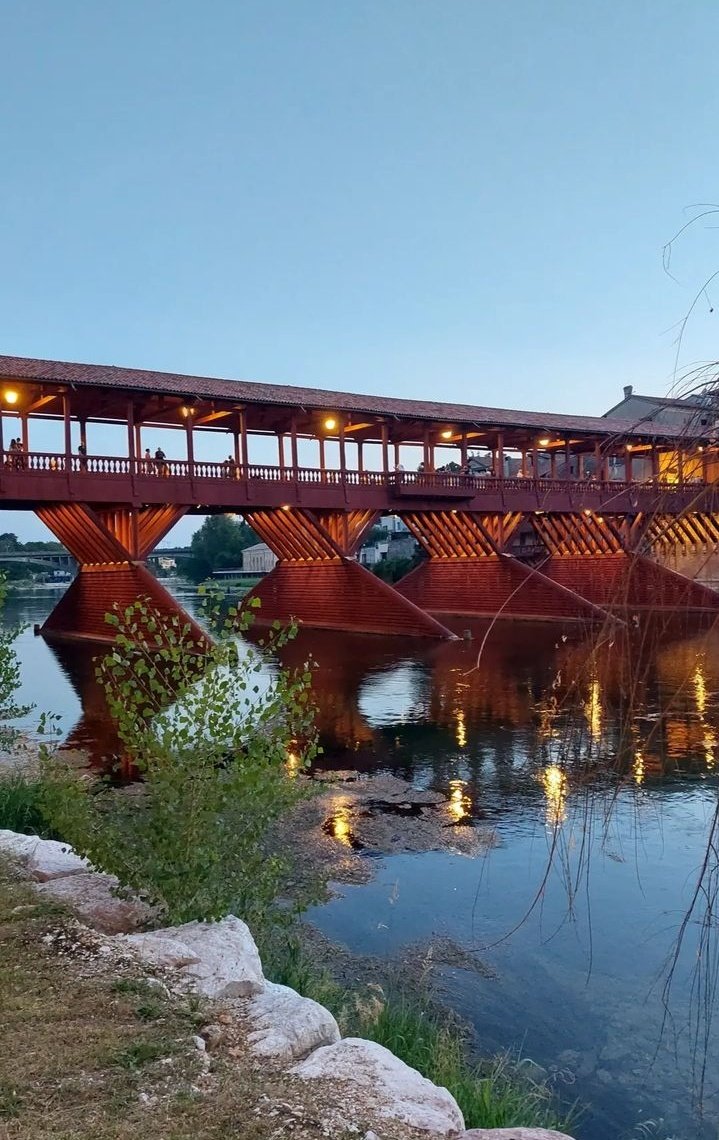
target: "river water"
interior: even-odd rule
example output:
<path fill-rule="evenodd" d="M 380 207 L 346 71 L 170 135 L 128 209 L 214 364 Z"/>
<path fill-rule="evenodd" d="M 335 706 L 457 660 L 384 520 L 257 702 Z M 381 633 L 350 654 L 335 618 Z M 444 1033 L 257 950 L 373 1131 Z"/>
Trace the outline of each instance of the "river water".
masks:
<path fill-rule="evenodd" d="M 446 794 L 454 825 L 494 829 L 495 842 L 487 853 L 471 857 L 441 851 L 373 857 L 371 881 L 347 887 L 309 916 L 325 935 L 355 952 L 401 963 L 409 946 L 449 937 L 487 969 L 445 968 L 441 974 L 444 997 L 474 1026 L 481 1051 L 518 1050 L 552 1075 L 561 1097 L 590 1105 L 574 1131 L 579 1140 L 646 1137 L 716 1140 L 719 1133 L 719 1031 L 711 1016 L 719 974 L 719 925 L 711 891 L 717 885 L 716 852 L 704 862 L 717 808 L 719 781 L 719 630 L 654 623 L 621 634 L 539 623 L 502 623 L 470 626 L 471 640 L 438 644 L 357 635 L 303 632 L 283 653 L 288 663 L 312 653 L 318 664 L 314 682 L 323 745 L 322 767 L 388 773 Z M 60 596 L 51 589 L 9 596 L 2 621 L 26 626 L 18 641 L 24 697 L 38 707 L 26 720 L 31 728 L 41 710 L 60 714 L 65 738 L 101 756 L 112 747 L 103 704 L 93 680 L 92 651 L 80 646 L 53 648 L 32 633 Z M 176 591 L 189 610 L 196 606 L 190 591 Z"/>

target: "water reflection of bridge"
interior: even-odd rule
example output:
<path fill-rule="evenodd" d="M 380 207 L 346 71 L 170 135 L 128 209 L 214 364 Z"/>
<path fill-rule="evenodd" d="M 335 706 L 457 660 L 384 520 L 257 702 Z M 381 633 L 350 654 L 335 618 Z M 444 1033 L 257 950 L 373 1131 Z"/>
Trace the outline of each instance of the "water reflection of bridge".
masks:
<path fill-rule="evenodd" d="M 713 551 L 719 538 L 715 485 L 719 452 L 713 432 L 699 422 L 691 433 L 670 425 L 404 400 L 95 366 L 0 357 L 0 425 L 11 420 L 22 445 L 6 451 L 0 429 L 0 504 L 6 509 L 33 509 L 77 560 L 80 573 L 44 628 L 55 636 L 107 639 L 106 611 L 146 593 L 168 612 L 178 606 L 144 567 L 153 550 L 185 513 L 239 512 L 280 559 L 271 574 L 256 588 L 265 621 L 296 616 L 306 625 L 408 636 L 452 637 L 449 614 L 491 614 L 598 621 L 615 611 L 666 608 L 717 612 L 719 594 L 662 568 L 671 552 Z M 356 563 L 357 548 L 381 512 L 399 514 L 422 548 L 426 559 L 394 589 Z M 126 443 L 119 455 L 96 454 L 87 435 L 99 424 L 120 427 Z M 58 436 L 54 451 L 36 450 L 31 439 L 38 421 L 46 421 Z M 491 468 L 483 479 L 468 473 L 470 449 L 481 448 Z M 228 454 L 222 462 L 199 457 L 208 441 Z M 148 430 L 162 444 L 154 458 L 143 454 Z M 186 456 L 172 456 L 179 438 Z"/>
<path fill-rule="evenodd" d="M 714 775 L 719 757 L 719 632 L 644 627 L 596 639 L 571 626 L 537 624 L 529 638 L 525 627 L 510 622 L 496 624 L 476 664 L 481 637 L 469 642 L 426 642 L 307 630 L 279 651 L 281 665 L 300 668 L 310 655 L 316 663 L 313 684 L 318 711 L 317 722 L 325 752 L 318 762 L 319 768 L 388 769 L 415 782 L 418 776 L 456 800 L 457 820 L 501 809 L 489 806 L 488 789 L 499 795 L 516 791 L 519 786 L 537 785 L 547 797 L 549 823 L 561 823 L 568 800 L 578 787 L 627 781 L 638 786 L 655 777 L 676 773 Z M 81 701 L 83 714 L 68 736 L 68 745 L 88 748 L 98 761 L 118 752 L 91 656 L 81 644 L 60 641 L 51 647 Z"/>

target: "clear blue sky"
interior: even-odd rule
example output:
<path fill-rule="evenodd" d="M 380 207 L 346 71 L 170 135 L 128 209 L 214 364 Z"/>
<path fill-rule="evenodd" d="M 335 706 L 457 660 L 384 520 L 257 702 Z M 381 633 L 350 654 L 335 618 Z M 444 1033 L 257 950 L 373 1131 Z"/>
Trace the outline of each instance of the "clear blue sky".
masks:
<path fill-rule="evenodd" d="M 628 382 L 640 390 L 667 390 L 674 373 L 674 331 L 703 278 L 719 267 L 719 231 L 699 227 L 676 248 L 673 281 L 662 270 L 661 250 L 695 203 L 719 200 L 717 57 L 719 7 L 705 0 L 580 3 L 570 0 L 176 0 L 5 0 L 0 9 L 3 74 L 1 88 L 0 352 L 129 365 L 515 407 L 599 413 L 615 402 Z M 716 356 L 716 314 L 703 302 L 689 328 L 681 367 Z M 23 529 L 6 515 L 2 529 Z"/>

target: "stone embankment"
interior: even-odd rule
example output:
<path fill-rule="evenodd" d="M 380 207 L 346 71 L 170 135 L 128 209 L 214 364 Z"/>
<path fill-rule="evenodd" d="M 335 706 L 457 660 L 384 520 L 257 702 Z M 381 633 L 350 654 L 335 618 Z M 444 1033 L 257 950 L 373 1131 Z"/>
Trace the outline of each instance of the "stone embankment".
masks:
<path fill-rule="evenodd" d="M 394 1140 L 407 1134 L 458 1140 L 572 1140 L 559 1132 L 522 1128 L 465 1130 L 463 1116 L 454 1098 L 377 1043 L 355 1038 L 342 1039 L 333 1014 L 316 1002 L 264 978 L 259 952 L 246 924 L 232 915 L 214 924 L 194 922 L 179 926 L 140 932 L 153 918 L 151 910 L 139 900 L 116 897 L 116 880 L 95 871 L 65 844 L 0 830 L 0 854 L 19 862 L 44 896 L 60 902 L 91 928 L 107 936 L 106 943 L 120 957 L 132 956 L 147 968 L 172 978 L 174 988 L 201 994 L 215 1005 L 219 1034 L 230 1024 L 236 1038 L 259 1065 L 272 1066 L 303 1082 L 311 1082 L 316 1108 L 326 1104 L 328 1124 L 337 1128 L 338 1110 L 344 1127 L 368 1140 Z M 196 1038 L 197 1047 L 205 1051 L 212 1033 Z"/>

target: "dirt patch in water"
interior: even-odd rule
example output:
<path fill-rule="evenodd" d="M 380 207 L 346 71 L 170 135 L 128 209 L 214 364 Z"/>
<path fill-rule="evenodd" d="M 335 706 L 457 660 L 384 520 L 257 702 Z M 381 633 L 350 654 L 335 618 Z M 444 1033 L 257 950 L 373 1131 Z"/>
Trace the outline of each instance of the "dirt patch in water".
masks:
<path fill-rule="evenodd" d="M 278 824 L 273 841 L 274 847 L 293 851 L 297 884 L 310 882 L 312 877 L 342 883 L 362 883 L 371 879 L 373 857 L 401 853 L 418 853 L 441 851 L 469 856 L 483 855 L 499 843 L 494 828 L 474 822 L 443 793 L 413 787 L 406 781 L 388 775 L 365 777 L 348 770 L 332 782 L 322 781 L 321 790 L 301 803 Z"/>

